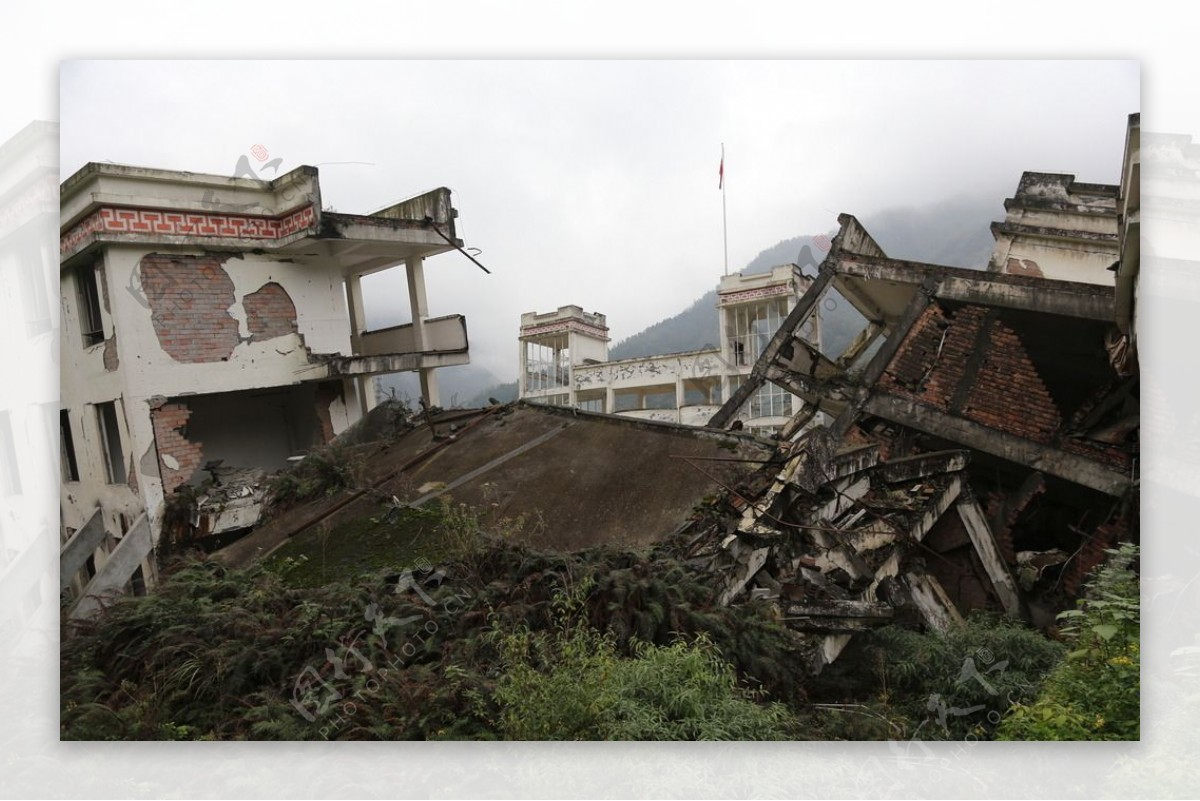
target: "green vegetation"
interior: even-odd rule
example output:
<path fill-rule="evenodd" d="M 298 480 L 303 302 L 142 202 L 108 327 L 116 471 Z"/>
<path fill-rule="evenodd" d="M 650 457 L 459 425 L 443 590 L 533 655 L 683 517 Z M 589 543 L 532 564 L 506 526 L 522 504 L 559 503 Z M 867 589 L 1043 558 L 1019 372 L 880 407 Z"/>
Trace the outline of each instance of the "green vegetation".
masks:
<path fill-rule="evenodd" d="M 965 626 L 942 633 L 923 633 L 889 625 L 871 634 L 864 648 L 876 678 L 875 711 L 889 722 L 887 730 L 876 727 L 878 736 L 929 740 L 989 739 L 1004 712 L 1015 699 L 1029 697 L 1063 652 L 1063 646 L 1020 624 L 991 615 L 979 614 L 970 617 Z M 854 721 L 856 728 L 862 728 L 864 721 Z"/>
<path fill-rule="evenodd" d="M 362 457 L 351 447 L 338 444 L 333 444 L 311 451 L 295 466 L 278 474 L 272 481 L 268 490 L 268 506 L 274 512 L 280 512 L 298 504 L 325 495 L 332 495 L 344 489 L 359 486 L 362 482 Z"/>
<path fill-rule="evenodd" d="M 1120 551 L 1093 583 L 1079 609 L 1064 616 L 1068 648 L 1011 621 L 976 615 L 962 628 L 942 635 L 889 627 L 856 638 L 843 658 L 814 678 L 809 671 L 816 643 L 778 625 L 767 606 L 717 607 L 713 582 L 662 548 L 641 552 L 601 548 L 572 554 L 534 552 L 500 535 L 525 521 L 504 521 L 488 528 L 479 512 L 445 498 L 420 510 L 396 506 L 353 525 L 299 536 L 273 558 L 248 570 L 232 570 L 195 558 L 172 562 L 154 593 L 122 599 L 98 620 L 63 634 L 61 735 L 65 739 L 962 739 L 1000 737 L 1137 736 L 1137 594 L 1128 551 Z"/>
<path fill-rule="evenodd" d="M 544 554 L 486 539 L 463 557 L 434 566 L 418 546 L 406 551 L 415 561 L 316 586 L 296 579 L 306 563 L 285 557 L 249 570 L 228 570 L 207 561 L 179 562 L 153 594 L 120 600 L 103 617 L 70 636 L 62 657 L 62 735 L 64 739 L 386 739 L 493 738 L 517 735 L 506 722 L 517 679 L 534 680 L 514 662 L 519 636 L 545 653 L 562 655 L 595 647 L 595 663 L 616 670 L 601 705 L 617 704 L 587 736 L 654 736 L 650 722 L 666 715 L 673 736 L 783 736 L 776 723 L 782 710 L 764 703 L 770 687 L 782 688 L 796 697 L 805 663 L 792 636 L 755 609 L 717 609 L 705 580 L 665 555 L 603 550 L 574 554 Z M 663 695 L 677 679 L 725 712 L 692 722 Z M 564 630 L 556 604 L 566 587 L 591 587 L 574 612 L 576 623 Z M 529 667 L 569 675 L 579 664 L 561 660 Z"/>
<path fill-rule="evenodd" d="M 1089 584 L 1076 609 L 1060 613 L 1061 634 L 1069 643 L 1070 650 L 1050 675 L 1034 701 L 1015 705 L 1000 727 L 999 740 L 1138 740 L 1140 715 L 1139 584 L 1133 568 L 1138 549 L 1128 544 L 1117 549 L 1108 551 L 1110 558 Z"/>
<path fill-rule="evenodd" d="M 500 708 L 496 726 L 507 739 L 534 740 L 740 740 L 787 739 L 795 734 L 795 721 L 787 708 L 777 703 L 759 703 L 764 694 L 744 686 L 707 635 L 660 646 L 633 638 L 627 656 L 623 656 L 611 631 L 603 634 L 587 625 L 582 616 L 584 605 L 581 594 L 571 598 L 563 594 L 555 599 L 558 620 L 553 630 L 537 632 L 522 627 L 510 633 L 497 632 L 501 669 L 491 699 Z"/>

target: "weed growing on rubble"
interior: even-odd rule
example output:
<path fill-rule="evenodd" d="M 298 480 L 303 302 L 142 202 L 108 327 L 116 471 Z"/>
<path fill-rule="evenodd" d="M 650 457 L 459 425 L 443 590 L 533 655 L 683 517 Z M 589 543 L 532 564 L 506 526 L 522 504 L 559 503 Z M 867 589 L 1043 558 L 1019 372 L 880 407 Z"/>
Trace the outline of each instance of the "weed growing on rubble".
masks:
<path fill-rule="evenodd" d="M 1139 583 L 1133 568 L 1138 548 L 1128 544 L 1109 551 L 1110 558 L 1087 585 L 1077 608 L 1059 614 L 1060 633 L 1067 641 L 1070 649 L 1046 681 L 1037 697 L 1014 705 L 999 728 L 999 739 L 1071 740 L 1138 740 L 1140 728 Z"/>
<path fill-rule="evenodd" d="M 499 708 L 495 724 L 506 738 L 524 740 L 747 740 L 786 739 L 794 735 L 794 721 L 787 708 L 777 703 L 763 703 L 763 693 L 744 686 L 731 666 L 708 637 L 701 635 L 689 642 L 681 638 L 664 646 L 633 639 L 627 657 L 620 654 L 614 633 L 597 631 L 586 623 L 586 595 L 593 585 L 588 579 L 571 593 L 559 592 L 554 597 L 555 625 L 546 631 L 495 629 L 493 635 L 500 655 L 501 669 L 491 699 Z"/>
<path fill-rule="evenodd" d="M 97 620 L 63 632 L 61 734 L 64 739 L 487 739 L 522 736 L 503 712 L 525 687 L 555 688 L 572 676 L 576 693 L 593 694 L 588 705 L 607 709 L 587 737 L 781 737 L 790 733 L 790 719 L 765 696 L 791 706 L 802 693 L 806 661 L 791 635 L 755 608 L 717 608 L 704 576 L 661 554 L 602 549 L 576 553 L 543 553 L 492 538 L 466 557 L 432 562 L 413 572 L 423 583 L 400 594 L 405 562 L 322 581 L 293 581 L 315 561 L 296 557 L 246 570 L 229 570 L 210 561 L 176 561 L 151 594 L 120 599 Z M 317 676 L 351 703 L 337 705 L 337 714 L 301 716 L 293 703 L 304 677 Z M 563 588 L 589 587 L 575 596 L 564 618 Z M 523 637 L 529 661 L 524 664 L 517 647 Z M 612 683 L 587 683 L 608 674 Z"/>
<path fill-rule="evenodd" d="M 970 616 L 965 625 L 943 632 L 914 630 L 897 626 L 885 626 L 851 644 L 851 649 L 821 675 L 812 688 L 814 699 L 824 702 L 811 705 L 804 718 L 825 739 L 909 739 L 932 740 L 991 739 L 1006 710 L 1018 699 L 1030 699 L 1064 651 L 1064 646 L 1015 621 L 981 613 Z"/>
<path fill-rule="evenodd" d="M 331 495 L 345 489 L 362 485 L 363 462 L 361 456 L 350 447 L 337 444 L 332 444 L 309 452 L 297 465 L 276 475 L 269 485 L 267 507 L 273 513 L 278 513 L 305 501 L 324 495 Z"/>

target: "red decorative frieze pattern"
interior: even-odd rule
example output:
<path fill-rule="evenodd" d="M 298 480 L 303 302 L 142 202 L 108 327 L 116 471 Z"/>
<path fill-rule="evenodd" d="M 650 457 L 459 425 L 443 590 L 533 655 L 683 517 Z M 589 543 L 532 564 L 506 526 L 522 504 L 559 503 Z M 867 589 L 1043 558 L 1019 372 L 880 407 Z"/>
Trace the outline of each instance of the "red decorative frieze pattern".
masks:
<path fill-rule="evenodd" d="M 719 294 L 719 305 L 724 306 L 764 298 L 790 294 L 792 288 L 787 284 L 778 284 L 770 286 Z"/>
<path fill-rule="evenodd" d="M 592 326 L 572 320 L 567 320 L 547 324 L 522 328 L 520 333 L 521 337 L 527 337 L 559 332 L 574 331 L 605 340 L 609 340 L 608 329 Z"/>
<path fill-rule="evenodd" d="M 95 233 L 127 233 L 170 236 L 214 237 L 258 240 L 283 238 L 315 226 L 315 208 L 310 204 L 287 214 L 273 217 L 254 215 L 222 214 L 158 209 L 113 207 L 101 207 L 78 223 L 60 237 L 60 252 L 69 252 L 87 237 Z"/>

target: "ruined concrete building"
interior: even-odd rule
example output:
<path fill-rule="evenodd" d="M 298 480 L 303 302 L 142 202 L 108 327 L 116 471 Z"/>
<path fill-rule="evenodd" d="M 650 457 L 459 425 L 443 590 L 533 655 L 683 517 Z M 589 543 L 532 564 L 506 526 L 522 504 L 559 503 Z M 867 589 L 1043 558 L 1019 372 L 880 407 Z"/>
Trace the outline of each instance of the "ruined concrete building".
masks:
<path fill-rule="evenodd" d="M 62 413 L 62 585 L 88 601 L 75 607 L 78 614 L 93 608 L 99 594 L 130 587 L 136 591 L 154 579 L 150 551 L 160 535 L 164 500 L 178 489 L 209 481 L 193 523 L 203 534 L 243 528 L 257 520 L 264 476 L 346 429 L 372 406 L 371 375 L 419 370 L 424 400 L 437 404 L 436 368 L 468 363 L 467 329 L 463 316 L 428 317 L 423 259 L 459 247 L 449 189 L 437 189 L 367 216 L 323 210 L 317 169 L 305 166 L 270 181 L 90 163 L 61 184 Z M 361 277 L 399 265 L 407 272 L 412 323 L 365 331 Z"/>
<path fill-rule="evenodd" d="M 704 426 L 725 400 L 740 387 L 769 340 L 812 282 L 796 265 L 784 265 L 762 274 L 724 276 L 718 288 L 720 347 L 686 352 L 608 361 L 608 329 L 605 316 L 571 305 L 546 314 L 528 313 L 521 317 L 519 398 L 534 402 L 659 421 Z M 788 391 L 776 385 L 761 385 L 737 417 L 748 431 L 775 432 L 792 417 L 794 400 Z M 819 314 L 808 317 L 801 336 L 817 348 L 821 342 Z"/>
<path fill-rule="evenodd" d="M 723 600 L 772 599 L 790 626 L 825 638 L 814 656 L 816 669 L 837 657 L 853 633 L 911 612 L 933 628 L 946 628 L 969 609 L 989 608 L 1045 626 L 1079 590 L 1086 575 L 1105 559 L 1105 549 L 1138 537 L 1139 385 L 1136 346 L 1136 288 L 1139 265 L 1139 117 L 1130 120 L 1120 186 L 1077 184 L 1072 177 L 1025 173 L 1004 222 L 993 225 L 996 247 L 988 272 L 890 258 L 855 217 L 844 213 L 832 247 L 812 283 L 759 356 L 749 376 L 708 424 L 725 429 L 761 387 L 772 383 L 802 400 L 775 459 L 730 495 L 726 518 L 711 520 L 693 535 L 690 557 L 723 575 Z M 830 294 L 849 304 L 862 316 L 862 332 L 835 360 L 805 346 L 802 327 Z M 831 424 L 801 433 L 803 423 L 819 411 L 829 416 Z"/>

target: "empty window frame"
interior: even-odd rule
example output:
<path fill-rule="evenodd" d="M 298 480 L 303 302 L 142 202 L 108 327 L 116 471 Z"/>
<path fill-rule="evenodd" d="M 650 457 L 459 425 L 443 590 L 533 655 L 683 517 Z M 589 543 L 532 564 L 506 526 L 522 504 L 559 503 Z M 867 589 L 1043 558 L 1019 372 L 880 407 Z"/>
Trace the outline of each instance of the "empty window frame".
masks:
<path fill-rule="evenodd" d="M 568 345 L 568 333 L 557 336 L 548 337 L 535 342 L 525 342 L 525 392 L 535 392 L 569 387 L 570 375 L 570 353 Z"/>
<path fill-rule="evenodd" d="M 577 401 L 576 405 L 578 409 L 585 411 L 601 413 L 605 413 L 606 395 L 605 391 L 592 391 L 585 394 L 581 394 L 577 397 Z"/>
<path fill-rule="evenodd" d="M 754 419 L 766 417 L 790 417 L 792 413 L 792 395 L 780 387 L 770 382 L 766 382 L 750 399 L 750 418 Z"/>
<path fill-rule="evenodd" d="M 118 424 L 116 401 L 98 404 L 95 406 L 101 443 L 104 456 L 107 480 L 109 484 L 122 484 L 127 482 L 126 471 Z"/>
<path fill-rule="evenodd" d="M 756 303 L 735 306 L 727 310 L 729 329 L 728 333 L 731 351 L 729 358 L 735 366 L 746 366 L 754 364 L 782 323 L 788 312 L 786 298 L 780 297 Z"/>
<path fill-rule="evenodd" d="M 570 402 L 570 398 L 569 394 L 555 394 L 551 395 L 540 396 L 527 399 L 529 402 L 542 405 L 557 406 L 569 406 Z"/>
<path fill-rule="evenodd" d="M 60 412 L 60 463 L 63 482 L 76 482 L 80 480 L 78 466 L 69 413 L 69 411 L 63 408 Z"/>
<path fill-rule="evenodd" d="M 104 341 L 103 326 L 100 308 L 100 299 L 97 281 L 97 269 L 95 264 L 80 265 L 75 274 L 78 298 L 79 318 L 83 344 L 86 348 Z"/>

